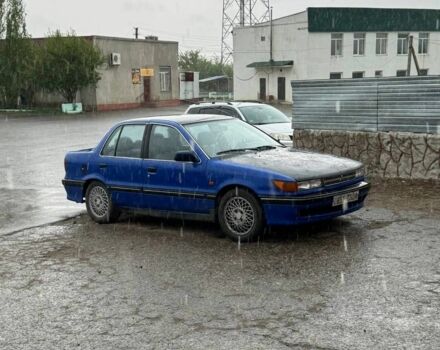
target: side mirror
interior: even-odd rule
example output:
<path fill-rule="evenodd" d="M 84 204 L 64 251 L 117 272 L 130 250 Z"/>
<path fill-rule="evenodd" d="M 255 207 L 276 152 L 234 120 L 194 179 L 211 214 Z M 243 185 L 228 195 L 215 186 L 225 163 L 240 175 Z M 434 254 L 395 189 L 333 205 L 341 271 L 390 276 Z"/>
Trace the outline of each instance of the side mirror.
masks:
<path fill-rule="evenodd" d="M 180 162 L 190 162 L 195 163 L 199 162 L 199 159 L 197 155 L 194 151 L 180 151 L 176 153 L 174 160 Z"/>

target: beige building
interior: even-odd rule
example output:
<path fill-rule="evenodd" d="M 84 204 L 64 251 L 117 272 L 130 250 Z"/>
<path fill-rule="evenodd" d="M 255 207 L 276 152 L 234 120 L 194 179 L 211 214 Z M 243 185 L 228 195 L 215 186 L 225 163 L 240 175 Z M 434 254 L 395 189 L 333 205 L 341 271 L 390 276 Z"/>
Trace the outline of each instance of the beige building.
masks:
<path fill-rule="evenodd" d="M 91 41 L 95 47 L 99 48 L 107 60 L 99 69 L 102 78 L 98 83 L 96 88 L 90 88 L 84 89 L 78 93 L 77 102 L 82 102 L 85 109 L 99 111 L 134 108 L 144 106 L 170 106 L 179 104 L 178 42 L 162 41 L 155 38 L 141 39 L 133 39 L 98 36 L 89 36 L 84 38 Z M 61 96 L 39 94 L 36 99 L 36 103 L 51 104 L 64 102 Z"/>

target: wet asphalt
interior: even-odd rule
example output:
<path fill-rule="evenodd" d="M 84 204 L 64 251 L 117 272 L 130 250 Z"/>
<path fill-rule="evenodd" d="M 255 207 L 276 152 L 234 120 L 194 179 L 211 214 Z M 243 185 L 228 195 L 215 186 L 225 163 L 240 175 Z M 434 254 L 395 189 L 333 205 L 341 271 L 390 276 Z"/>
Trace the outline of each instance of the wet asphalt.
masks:
<path fill-rule="evenodd" d="M 111 126 L 120 121 L 128 119 L 158 115 L 172 115 L 185 113 L 186 105 L 173 108 L 150 109 L 142 109 L 104 113 L 91 113 L 74 116 L 59 115 L 27 116 L 11 112 L 0 114 L 0 235 L 13 231 L 18 231 L 25 228 L 36 226 L 69 217 L 80 212 L 77 206 L 65 200 L 65 192 L 60 180 L 64 177 L 64 166 L 63 162 L 65 153 L 69 151 L 95 147 Z"/>
<path fill-rule="evenodd" d="M 376 180 L 365 208 L 359 212 L 320 225 L 270 230 L 259 242 L 238 244 L 218 236 L 218 227 L 212 224 L 124 216 L 116 224 L 98 225 L 82 214 L 84 206 L 64 203 L 57 187 L 64 170 L 50 167 L 63 159 L 65 149 L 87 147 L 117 120 L 126 118 L 116 113 L 85 121 L 79 117 L 58 119 L 20 119 L 9 124 L 7 132 L 0 117 L 0 134 L 2 145 L 0 153 L 0 349 L 300 349 L 439 349 L 440 338 L 440 184 L 431 182 L 385 181 Z M 31 227 L 70 215 L 76 217 L 43 226 Z"/>

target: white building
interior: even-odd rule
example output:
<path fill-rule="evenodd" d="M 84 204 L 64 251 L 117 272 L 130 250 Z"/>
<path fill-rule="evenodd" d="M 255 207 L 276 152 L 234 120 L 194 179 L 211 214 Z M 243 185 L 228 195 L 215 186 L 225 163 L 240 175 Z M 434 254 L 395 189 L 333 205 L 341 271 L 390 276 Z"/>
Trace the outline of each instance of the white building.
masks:
<path fill-rule="evenodd" d="M 272 25 L 268 22 L 252 26 L 234 28 L 234 99 L 260 99 L 293 101 L 290 80 L 326 79 L 399 76 L 406 75 L 408 60 L 409 37 L 413 35 L 413 45 L 422 74 L 440 75 L 440 10 L 351 8 L 308 8 L 306 11 L 273 20 Z M 411 75 L 418 75 L 413 59 Z"/>

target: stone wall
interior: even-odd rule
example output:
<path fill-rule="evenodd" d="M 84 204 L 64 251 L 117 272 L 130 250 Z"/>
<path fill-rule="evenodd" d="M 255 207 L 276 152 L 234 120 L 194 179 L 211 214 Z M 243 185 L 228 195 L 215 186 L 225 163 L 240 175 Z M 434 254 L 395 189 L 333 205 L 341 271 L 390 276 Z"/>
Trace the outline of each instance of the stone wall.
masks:
<path fill-rule="evenodd" d="M 435 179 L 440 179 L 440 135 L 387 132 L 360 132 L 316 130 L 294 130 L 295 145 L 297 148 L 332 154 L 347 157 L 361 161 L 365 164 L 368 175 L 390 178 Z"/>

